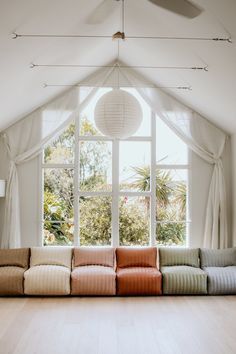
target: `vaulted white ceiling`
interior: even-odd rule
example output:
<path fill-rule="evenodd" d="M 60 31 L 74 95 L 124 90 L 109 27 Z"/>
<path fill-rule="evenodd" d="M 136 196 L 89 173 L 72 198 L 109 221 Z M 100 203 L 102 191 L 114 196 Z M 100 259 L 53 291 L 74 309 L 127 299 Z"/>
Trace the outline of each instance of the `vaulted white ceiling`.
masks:
<path fill-rule="evenodd" d="M 54 84 L 73 84 L 83 79 L 95 69 L 91 68 L 30 68 L 30 62 L 45 64 L 77 64 L 104 65 L 115 59 L 117 55 L 117 43 L 109 39 L 47 38 L 21 38 L 12 40 L 11 32 L 23 33 L 111 35 L 120 29 L 120 3 L 117 1 L 117 9 L 103 24 L 95 25 L 86 25 L 86 19 L 94 8 L 102 1 L 100 0 L 0 0 L 0 131 L 66 89 L 64 87 L 53 87 L 43 88 L 43 83 Z M 137 40 L 128 39 L 120 44 L 120 59 L 128 65 L 159 66 L 209 66 L 209 72 L 198 71 L 143 69 L 138 69 L 158 86 L 192 86 L 192 91 L 169 90 L 170 93 L 189 106 L 229 133 L 236 133 L 236 40 L 236 23 L 235 19 L 236 11 L 236 0 L 194 0 L 205 9 L 204 13 L 192 20 L 185 19 L 155 6 L 146 0 L 126 0 L 126 25 L 125 31 L 127 36 L 153 36 L 226 37 L 230 34 L 234 43 L 201 41 L 185 41 Z"/>

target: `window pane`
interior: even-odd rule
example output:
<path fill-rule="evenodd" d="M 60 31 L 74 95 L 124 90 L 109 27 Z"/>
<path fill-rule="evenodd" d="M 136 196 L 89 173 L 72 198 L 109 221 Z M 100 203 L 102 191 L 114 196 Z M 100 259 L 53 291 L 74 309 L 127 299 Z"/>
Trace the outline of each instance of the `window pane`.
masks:
<path fill-rule="evenodd" d="M 150 202 L 150 198 L 142 197 L 121 197 L 119 205 L 119 226 L 120 246 L 127 246 L 136 245 L 140 246 L 149 244 L 149 236 Z"/>
<path fill-rule="evenodd" d="M 175 246 L 182 246 L 186 244 L 186 224 L 185 222 L 181 222 L 177 223 L 173 222 L 173 223 L 164 222 L 162 223 L 157 223 L 156 233 L 157 235 L 157 243 L 158 245 Z"/>
<path fill-rule="evenodd" d="M 43 242 L 45 246 L 60 245 L 69 245 L 67 246 L 73 245 L 74 234 L 74 225 L 72 221 L 72 220 L 69 222 L 55 222 L 45 221 L 44 224 L 44 238 Z"/>
<path fill-rule="evenodd" d="M 186 225 L 187 203 L 186 204 L 187 196 L 187 170 L 157 170 L 157 187 L 156 191 L 157 197 L 157 243 L 169 245 L 171 244 L 176 245 L 181 245 L 185 244 L 186 236 Z"/>
<path fill-rule="evenodd" d="M 71 124 L 60 136 L 47 147 L 44 150 L 44 163 L 55 164 L 62 164 L 73 163 L 74 161 L 74 155 L 75 133 L 75 124 Z"/>
<path fill-rule="evenodd" d="M 187 189 L 187 170 L 157 170 L 157 187 L 156 191 L 157 197 L 157 221 L 186 221 L 186 211 Z"/>
<path fill-rule="evenodd" d="M 102 88 L 100 89 L 99 89 L 95 96 L 90 103 L 85 109 L 82 113 L 80 119 L 80 127 L 79 132 L 80 136 L 99 136 L 103 135 L 97 128 L 95 124 L 94 117 L 94 113 L 95 107 L 98 101 L 103 95 L 111 90 L 110 88 Z M 81 94 L 83 97 L 82 99 L 87 96 L 88 91 L 89 93 L 89 88 L 81 88 L 80 90 Z"/>
<path fill-rule="evenodd" d="M 137 91 L 136 89 L 132 88 L 124 88 L 122 89 L 130 93 L 138 100 L 141 105 L 142 110 L 143 114 L 143 119 L 141 124 L 139 128 L 135 134 L 132 136 L 150 136 L 151 132 L 151 109 Z"/>
<path fill-rule="evenodd" d="M 129 142 L 121 141 L 120 144 L 120 189 L 123 191 L 131 191 L 129 190 L 138 191 L 150 191 L 150 142 Z"/>
<path fill-rule="evenodd" d="M 162 122 L 162 120 L 157 117 L 156 126 L 156 141 L 157 139 L 156 148 L 157 164 L 188 164 L 188 152 L 187 145 L 173 132 L 171 130 L 166 124 Z"/>
<path fill-rule="evenodd" d="M 79 201 L 79 210 L 80 212 L 79 216 L 80 232 L 80 243 L 82 246 L 111 245 L 111 197 L 81 197 Z"/>
<path fill-rule="evenodd" d="M 66 221 L 70 220 L 73 216 L 73 204 L 74 200 L 73 193 L 73 169 L 66 169 L 57 168 L 53 169 L 44 169 L 44 219 L 48 221 Z"/>
<path fill-rule="evenodd" d="M 111 176 L 112 172 L 112 142 L 94 141 L 81 141 L 79 149 L 80 153 L 80 191 L 110 191 L 112 178 Z"/>

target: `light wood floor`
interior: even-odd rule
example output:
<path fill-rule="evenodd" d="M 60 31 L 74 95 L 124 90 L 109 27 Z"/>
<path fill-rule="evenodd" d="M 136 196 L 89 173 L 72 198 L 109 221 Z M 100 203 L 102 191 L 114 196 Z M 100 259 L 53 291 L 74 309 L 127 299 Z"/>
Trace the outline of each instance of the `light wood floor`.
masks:
<path fill-rule="evenodd" d="M 236 295 L 227 297 L 154 297 L 124 298 L 0 298 L 0 354 L 6 354 L 157 354 L 227 354 L 236 354 Z"/>

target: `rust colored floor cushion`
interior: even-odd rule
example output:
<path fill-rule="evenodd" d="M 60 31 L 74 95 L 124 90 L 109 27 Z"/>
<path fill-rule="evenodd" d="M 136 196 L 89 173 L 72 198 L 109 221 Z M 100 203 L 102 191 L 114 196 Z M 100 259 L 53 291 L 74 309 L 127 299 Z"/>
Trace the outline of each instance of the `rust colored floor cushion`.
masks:
<path fill-rule="evenodd" d="M 157 295 L 161 294 L 162 275 L 158 269 L 157 253 L 157 249 L 155 247 L 139 248 L 123 248 L 121 247 L 116 249 L 117 271 L 117 295 Z"/>
<path fill-rule="evenodd" d="M 71 275 L 71 288 L 72 286 L 71 295 L 116 295 L 116 284 L 115 261 L 115 250 L 112 248 L 100 248 L 96 247 L 94 248 L 80 247 L 74 249 L 74 268 Z"/>
<path fill-rule="evenodd" d="M 23 295 L 24 293 L 23 285 L 24 281 L 24 273 L 28 267 L 29 261 L 29 248 L 22 248 L 20 249 L 1 249 L 0 252 L 0 295 Z"/>
<path fill-rule="evenodd" d="M 72 253 L 72 249 L 68 247 L 61 247 L 63 246 L 55 247 L 50 246 L 46 247 L 39 247 L 31 248 L 30 268 L 24 273 L 24 290 L 25 294 L 30 295 L 70 295 L 70 279 L 71 269 Z"/>

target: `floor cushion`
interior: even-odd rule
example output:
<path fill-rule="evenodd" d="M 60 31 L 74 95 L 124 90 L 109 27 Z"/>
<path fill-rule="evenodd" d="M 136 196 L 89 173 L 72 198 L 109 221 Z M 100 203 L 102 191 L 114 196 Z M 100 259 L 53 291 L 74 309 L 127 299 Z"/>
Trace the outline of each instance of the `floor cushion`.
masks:
<path fill-rule="evenodd" d="M 70 295 L 70 269 L 66 267 L 57 265 L 40 265 L 38 266 L 34 266 L 28 269 L 24 274 L 24 290 L 25 294 L 30 295 Z"/>
<path fill-rule="evenodd" d="M 31 248 L 30 267 L 42 265 L 56 265 L 63 266 L 67 267 L 71 269 L 72 255 L 72 250 L 70 247 L 56 246 L 49 246 L 47 247 L 35 247 Z"/>
<path fill-rule="evenodd" d="M 0 295 L 23 295 L 24 293 L 23 287 L 24 277 L 24 271 L 28 268 L 29 262 L 29 248 L 20 248 L 18 249 L 0 249 Z"/>
<path fill-rule="evenodd" d="M 221 267 L 232 266 L 236 266 L 236 248 L 216 249 L 206 249 L 202 248 L 204 249 L 200 249 L 200 253 L 201 265 L 202 268 L 209 267 Z"/>
<path fill-rule="evenodd" d="M 21 267 L 15 266 L 1 266 L 0 269 L 0 295 L 23 295 L 24 293 L 23 283 L 25 269 Z"/>
<path fill-rule="evenodd" d="M 224 267 L 205 267 L 204 270 L 207 273 L 208 277 L 208 293 L 211 295 L 232 294 L 236 294 L 236 266 L 228 266 Z"/>
<path fill-rule="evenodd" d="M 15 249 L 0 249 L 0 266 L 16 266 L 27 269 L 29 265 L 29 248 L 17 248 Z"/>
<path fill-rule="evenodd" d="M 115 271 L 112 267 L 95 265 L 89 265 L 87 266 L 83 266 L 77 267 L 72 271 L 71 278 L 71 288 L 72 286 L 71 295 L 116 295 L 116 275 Z"/>
<path fill-rule="evenodd" d="M 129 267 L 125 268 L 117 268 L 117 295 L 157 295 L 161 294 L 162 282 L 162 276 L 158 269 L 153 267 Z"/>
<path fill-rule="evenodd" d="M 94 265 L 110 267 L 114 268 L 115 262 L 115 249 L 111 247 L 75 247 L 74 250 L 74 267 L 84 266 L 89 265 Z"/>
<path fill-rule="evenodd" d="M 71 279 L 72 295 L 116 295 L 116 284 L 115 261 L 115 249 L 111 247 L 77 247 L 74 249 L 73 266 L 74 268 L 71 275 Z"/>
<path fill-rule="evenodd" d="M 163 278 L 163 293 L 166 294 L 207 294 L 207 275 L 202 269 L 190 266 L 163 266 L 161 270 Z"/>
<path fill-rule="evenodd" d="M 118 268 L 137 267 L 154 267 L 154 268 L 158 267 L 158 257 L 157 248 L 155 247 L 118 247 L 116 250 L 116 254 L 117 266 Z"/>
<path fill-rule="evenodd" d="M 162 267 L 167 266 L 179 266 L 183 265 L 188 266 L 199 268 L 200 264 L 199 257 L 199 249 L 197 248 L 189 248 L 167 247 L 161 247 L 159 248 L 160 258 L 160 263 Z"/>

